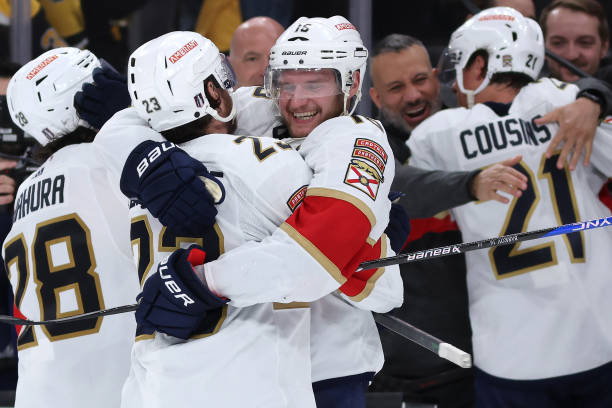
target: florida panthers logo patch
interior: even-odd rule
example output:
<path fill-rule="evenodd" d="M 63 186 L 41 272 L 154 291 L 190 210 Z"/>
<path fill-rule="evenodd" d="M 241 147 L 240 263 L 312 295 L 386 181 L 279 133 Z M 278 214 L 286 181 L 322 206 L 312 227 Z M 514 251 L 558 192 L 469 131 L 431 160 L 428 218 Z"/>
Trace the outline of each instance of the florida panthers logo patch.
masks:
<path fill-rule="evenodd" d="M 345 183 L 367 194 L 372 200 L 376 199 L 379 187 L 383 179 L 375 167 L 361 160 L 352 159 L 348 167 L 344 182 Z"/>
<path fill-rule="evenodd" d="M 372 200 L 376 200 L 379 186 L 384 180 L 383 176 L 388 156 L 384 148 L 377 143 L 367 139 L 357 139 L 353 148 L 350 162 L 345 177 L 344 183 L 356 188 L 369 196 Z"/>

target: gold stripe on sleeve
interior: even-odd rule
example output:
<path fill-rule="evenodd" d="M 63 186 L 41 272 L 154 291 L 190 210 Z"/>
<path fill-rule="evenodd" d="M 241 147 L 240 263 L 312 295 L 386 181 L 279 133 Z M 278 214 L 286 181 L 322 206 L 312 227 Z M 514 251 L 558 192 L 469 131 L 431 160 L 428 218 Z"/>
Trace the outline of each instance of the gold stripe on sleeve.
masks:
<path fill-rule="evenodd" d="M 341 273 L 338 267 L 330 260 L 311 242 L 290 225 L 285 222 L 279 227 L 295 241 L 319 263 L 340 285 L 346 282 L 346 278 Z"/>

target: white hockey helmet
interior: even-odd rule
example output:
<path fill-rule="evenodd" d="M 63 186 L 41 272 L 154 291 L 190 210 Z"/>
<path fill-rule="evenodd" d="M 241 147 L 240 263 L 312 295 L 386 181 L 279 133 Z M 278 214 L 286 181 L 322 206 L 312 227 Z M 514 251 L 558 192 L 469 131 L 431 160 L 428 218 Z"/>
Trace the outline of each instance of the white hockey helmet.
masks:
<path fill-rule="evenodd" d="M 180 126 L 209 115 L 222 122 L 228 122 L 234 118 L 236 112 L 235 103 L 228 117 L 221 117 L 215 109 L 211 107 L 204 90 L 204 80 L 212 75 L 220 87 L 231 92 L 236 83 L 235 75 L 225 57 L 210 40 L 195 32 L 177 31 L 165 34 L 142 45 L 131 54 L 128 64 L 128 88 L 133 105 L 141 117 L 147 120 L 151 127 L 159 132 Z"/>
<path fill-rule="evenodd" d="M 93 82 L 92 71 L 101 65 L 96 56 L 89 51 L 71 47 L 63 47 L 50 50 L 22 66 L 10 80 L 7 90 L 7 101 L 12 120 L 26 133 L 32 136 L 43 146 L 74 131 L 79 126 L 90 127 L 87 123 L 79 118 L 73 104 L 75 94 L 81 90 L 83 82 Z"/>
<path fill-rule="evenodd" d="M 269 65 L 265 80 L 265 87 L 267 96 L 277 100 L 279 96 L 278 76 L 282 70 L 317 69 L 332 69 L 336 71 L 340 82 L 339 92 L 344 93 L 344 110 L 346 114 L 349 92 L 353 84 L 353 75 L 356 71 L 360 71 L 360 80 L 356 97 L 349 114 L 353 112 L 361 97 L 361 88 L 364 81 L 368 51 L 364 45 L 357 29 L 345 18 L 341 16 L 334 16 L 329 18 L 311 18 L 301 17 L 290 26 L 278 39 L 270 51 Z"/>
<path fill-rule="evenodd" d="M 523 73 L 536 81 L 544 63 L 544 42 L 542 30 L 536 21 L 525 17 L 519 12 L 512 8 L 506 7 L 494 7 L 482 11 L 468 20 L 452 34 L 448 47 L 443 56 L 443 61 L 440 65 L 440 72 L 444 71 L 446 67 L 454 68 L 454 74 L 459 90 L 468 96 L 468 106 L 473 106 L 474 96 L 483 90 L 489 83 L 493 75 L 497 73 Z M 488 61 L 486 77 L 476 90 L 466 90 L 463 84 L 463 71 L 471 57 L 477 50 L 485 50 L 488 54 Z"/>

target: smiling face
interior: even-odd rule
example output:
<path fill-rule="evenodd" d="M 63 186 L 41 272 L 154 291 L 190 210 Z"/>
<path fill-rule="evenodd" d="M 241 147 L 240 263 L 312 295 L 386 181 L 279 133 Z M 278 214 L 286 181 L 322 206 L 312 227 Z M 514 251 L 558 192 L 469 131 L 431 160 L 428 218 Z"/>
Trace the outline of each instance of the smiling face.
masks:
<path fill-rule="evenodd" d="M 562 7 L 558 7 L 550 12 L 546 20 L 546 36 L 545 41 L 546 47 L 556 54 L 564 58 L 591 75 L 595 75 L 600 66 L 600 61 L 607 52 L 609 41 L 602 42 L 598 32 L 599 24 L 597 17 L 581 12 Z M 580 78 L 552 60 L 546 59 L 550 69 L 554 77 L 570 83 Z"/>
<path fill-rule="evenodd" d="M 343 95 L 340 89 L 335 71 L 331 69 L 320 69 L 316 70 L 285 70 L 280 72 L 278 82 L 278 97 L 280 110 L 292 138 L 306 137 L 313 129 L 325 120 L 338 116 L 343 113 Z"/>
<path fill-rule="evenodd" d="M 395 125 L 400 125 L 406 130 L 410 130 L 437 111 L 440 107 L 439 91 L 440 87 L 436 74 L 436 70 L 432 69 L 426 50 L 419 45 L 414 45 L 397 52 L 388 52 L 377 55 L 372 61 L 372 76 L 373 86 L 370 90 L 370 94 L 374 102 L 387 118 L 391 118 Z"/>

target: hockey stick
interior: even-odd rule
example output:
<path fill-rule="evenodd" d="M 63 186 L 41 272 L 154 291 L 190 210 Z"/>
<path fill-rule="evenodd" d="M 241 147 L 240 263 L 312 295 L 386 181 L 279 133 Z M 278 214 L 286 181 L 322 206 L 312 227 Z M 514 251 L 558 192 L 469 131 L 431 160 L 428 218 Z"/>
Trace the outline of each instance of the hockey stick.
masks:
<path fill-rule="evenodd" d="M 450 344 L 443 341 L 423 331 L 392 315 L 373 313 L 375 321 L 382 326 L 419 345 L 433 352 L 439 356 L 463 368 L 469 368 L 472 366 L 471 361 L 471 355 Z"/>
<path fill-rule="evenodd" d="M 441 247 L 413 252 L 375 260 L 363 262 L 356 271 L 378 268 L 398 264 L 402 264 L 414 261 L 430 259 L 451 255 L 458 254 L 480 249 L 512 244 L 519 242 L 531 240 L 593 229 L 608 226 L 612 226 L 612 216 L 609 217 L 596 219 L 590 221 L 567 224 L 561 226 L 537 230 L 506 235 L 499 237 Z"/>
<path fill-rule="evenodd" d="M 5 323 L 17 325 L 31 326 L 32 325 L 48 325 L 68 323 L 76 321 L 99 317 L 109 315 L 119 314 L 134 311 L 138 308 L 136 303 L 131 305 L 126 305 L 113 308 L 100 310 L 72 316 L 56 319 L 36 321 L 4 315 L 0 315 L 0 323 Z"/>
<path fill-rule="evenodd" d="M 562 226 L 507 235 L 500 237 L 436 248 L 403 254 L 386 258 L 363 262 L 356 271 L 370 269 L 411 262 L 417 260 L 422 260 L 463 253 L 469 251 L 497 246 L 512 244 L 519 242 L 560 235 L 607 226 L 612 226 L 612 216 L 589 221 L 562 225 Z M 73 316 L 45 321 L 33 321 L 0 314 L 0 323 L 4 323 L 28 325 L 36 325 L 57 324 L 128 312 L 136 310 L 137 304 L 132 304 Z"/>

